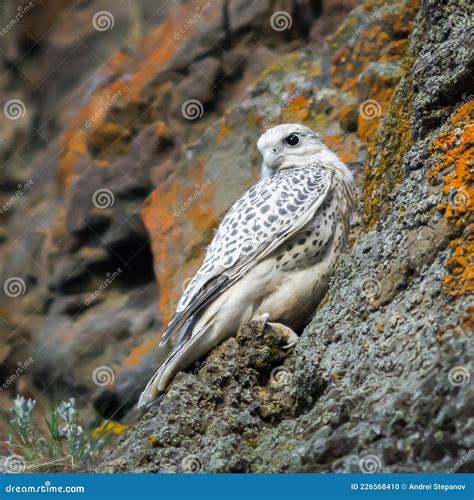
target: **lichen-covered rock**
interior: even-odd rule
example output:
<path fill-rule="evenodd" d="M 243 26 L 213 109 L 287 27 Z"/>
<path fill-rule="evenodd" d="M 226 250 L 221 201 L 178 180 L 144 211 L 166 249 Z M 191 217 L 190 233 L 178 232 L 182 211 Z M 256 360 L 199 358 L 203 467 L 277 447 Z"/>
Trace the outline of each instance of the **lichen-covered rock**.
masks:
<path fill-rule="evenodd" d="M 135 471 L 162 471 L 189 472 L 187 462 L 192 460 L 199 469 L 216 472 L 245 472 L 251 469 L 250 461 L 260 434 L 269 426 L 293 414 L 294 400 L 290 393 L 291 374 L 283 364 L 287 355 L 283 349 L 286 337 L 277 331 L 265 331 L 262 323 L 254 322 L 241 329 L 237 336 L 228 340 L 215 350 L 205 361 L 196 363 L 189 374 L 179 374 L 173 387 L 161 405 L 152 410 L 142 419 L 138 433 L 140 438 L 122 445 L 136 456 L 147 456 L 152 459 L 131 464 Z M 152 460 L 153 450 L 163 450 L 164 455 Z M 114 466 L 111 462 L 100 468 L 106 471 Z M 221 441 L 216 450 L 215 443 Z M 188 411 L 191 407 L 197 411 Z"/>
<path fill-rule="evenodd" d="M 119 459 L 108 462 L 109 471 L 302 472 L 334 471 L 353 472 L 427 472 L 468 471 L 473 461 L 467 453 L 472 447 L 470 401 L 472 322 L 473 307 L 468 294 L 472 287 L 472 169 L 468 168 L 472 152 L 472 102 L 463 102 L 464 79 L 473 60 L 466 30 L 458 22 L 472 17 L 472 6 L 452 0 L 445 1 L 428 1 L 408 25 L 393 24 L 398 33 L 410 33 L 405 57 L 401 66 L 382 60 L 359 68 L 359 86 L 348 84 L 347 92 L 352 95 L 361 88 L 366 99 L 369 70 L 376 80 L 385 73 L 390 82 L 399 81 L 384 104 L 383 116 L 370 138 L 355 136 L 356 151 L 368 140 L 364 171 L 358 175 L 364 189 L 360 214 L 367 225 L 354 227 L 353 244 L 339 264 L 327 296 L 293 352 L 283 359 L 276 343 L 250 325 L 216 349 L 194 370 L 178 376 L 161 403 L 151 408 L 121 442 Z M 317 58 L 296 59 L 291 73 L 283 79 L 294 80 L 301 95 L 296 112 L 315 127 L 320 112 L 311 112 L 323 98 L 321 88 L 313 89 L 307 76 L 318 63 Z M 255 88 L 267 96 L 277 84 L 269 71 Z M 339 127 L 341 119 L 338 113 L 330 126 Z M 284 388 L 274 388 L 273 381 L 284 382 Z M 342 123 L 355 124 L 355 118 L 344 118 Z M 441 34 L 450 33 L 449 43 Z M 441 36 L 433 36 L 433 25 Z"/>

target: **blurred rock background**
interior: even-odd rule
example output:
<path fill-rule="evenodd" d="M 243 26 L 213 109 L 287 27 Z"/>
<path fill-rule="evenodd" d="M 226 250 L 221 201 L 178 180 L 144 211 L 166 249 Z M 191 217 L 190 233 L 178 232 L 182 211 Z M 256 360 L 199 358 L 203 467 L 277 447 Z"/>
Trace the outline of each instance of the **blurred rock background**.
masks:
<path fill-rule="evenodd" d="M 357 175 L 360 203 L 353 221 L 352 248 L 341 264 L 328 297 L 289 359 L 270 358 L 263 379 L 246 374 L 250 394 L 236 396 L 238 374 L 245 370 L 249 346 L 240 352 L 230 340 L 210 361 L 231 349 L 228 374 L 199 369 L 174 384 L 182 403 L 160 405 L 128 439 L 127 463 L 130 470 L 179 470 L 183 458 L 199 453 L 200 468 L 212 471 L 245 470 L 356 470 L 361 455 L 374 454 L 384 468 L 394 463 L 394 470 L 442 470 L 473 446 L 465 440 L 467 420 L 473 417 L 467 394 L 470 371 L 468 348 L 472 333 L 472 193 L 472 7 L 469 2 L 449 0 L 346 1 L 342 0 L 78 1 L 1 2 L 0 153 L 0 376 L 5 382 L 0 393 L 0 405 L 7 406 L 16 393 L 43 402 L 75 396 L 86 415 L 128 420 L 139 394 L 158 363 L 154 349 L 183 289 L 198 267 L 216 224 L 230 205 L 258 177 L 260 160 L 254 143 L 263 130 L 282 122 L 301 122 L 315 129 Z M 273 400 L 270 373 L 283 362 L 292 382 L 278 406 Z M 141 468 L 136 465 L 150 452 L 154 457 Z M 204 443 L 199 431 L 209 428 L 211 437 Z M 426 409 L 436 393 L 440 403 Z"/>

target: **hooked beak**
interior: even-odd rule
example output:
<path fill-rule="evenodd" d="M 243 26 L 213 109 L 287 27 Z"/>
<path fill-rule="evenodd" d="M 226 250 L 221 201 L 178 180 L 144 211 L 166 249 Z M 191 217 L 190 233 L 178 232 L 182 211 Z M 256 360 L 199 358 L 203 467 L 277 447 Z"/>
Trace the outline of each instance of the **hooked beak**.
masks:
<path fill-rule="evenodd" d="M 266 150 L 263 155 L 262 172 L 262 176 L 266 176 L 275 173 L 278 168 L 281 165 L 283 157 L 279 153 L 272 150 Z"/>

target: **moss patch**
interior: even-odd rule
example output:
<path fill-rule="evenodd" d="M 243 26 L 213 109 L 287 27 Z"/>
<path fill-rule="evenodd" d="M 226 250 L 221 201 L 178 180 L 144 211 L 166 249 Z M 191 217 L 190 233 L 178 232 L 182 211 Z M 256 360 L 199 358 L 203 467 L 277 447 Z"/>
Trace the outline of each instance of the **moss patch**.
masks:
<path fill-rule="evenodd" d="M 401 182 L 403 175 L 403 157 L 413 141 L 410 122 L 412 114 L 412 98 L 413 92 L 411 78 L 409 71 L 413 63 L 412 57 L 407 57 L 402 68 L 403 77 L 393 98 L 382 130 L 368 146 L 368 156 L 364 168 L 364 183 L 363 190 L 364 194 L 363 219 L 364 223 L 370 227 L 376 223 L 383 207 L 387 207 L 386 200 L 395 186 Z"/>

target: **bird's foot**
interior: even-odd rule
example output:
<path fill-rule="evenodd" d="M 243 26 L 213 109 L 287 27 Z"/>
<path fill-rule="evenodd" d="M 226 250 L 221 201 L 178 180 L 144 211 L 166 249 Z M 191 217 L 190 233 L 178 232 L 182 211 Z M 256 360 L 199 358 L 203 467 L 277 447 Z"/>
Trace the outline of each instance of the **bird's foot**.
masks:
<path fill-rule="evenodd" d="M 258 323 L 262 323 L 262 329 L 264 329 L 267 325 L 269 318 L 269 313 L 265 313 L 261 315 L 252 320 Z"/>
<path fill-rule="evenodd" d="M 299 339 L 298 335 L 290 328 L 285 325 L 278 323 L 267 323 L 267 326 L 270 326 L 274 330 L 280 331 L 287 340 L 287 343 L 283 347 L 284 350 L 289 350 L 293 348 L 297 343 Z"/>
<path fill-rule="evenodd" d="M 298 335 L 290 328 L 280 323 L 274 323 L 268 321 L 269 317 L 269 313 L 265 313 L 255 319 L 255 321 L 262 322 L 264 329 L 271 329 L 277 331 L 283 335 L 287 340 L 287 344 L 283 345 L 283 349 L 288 350 L 294 347 L 297 343 L 299 339 Z"/>

